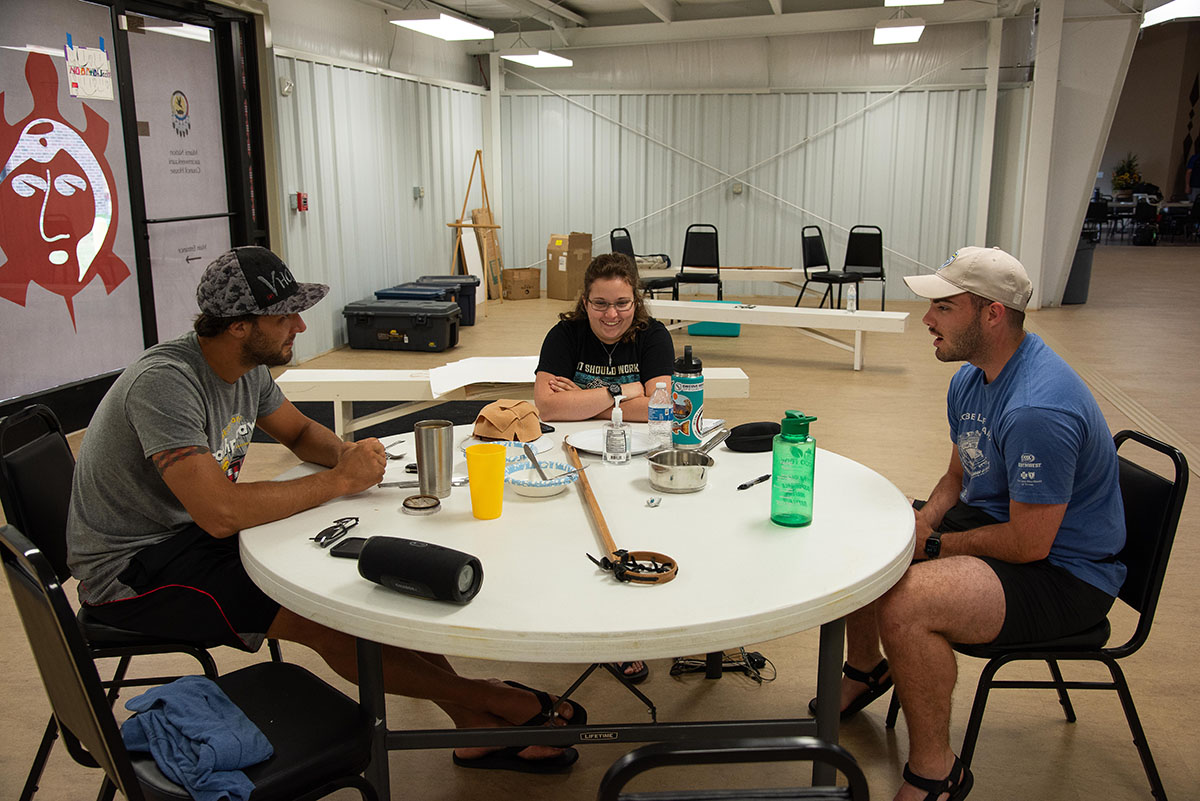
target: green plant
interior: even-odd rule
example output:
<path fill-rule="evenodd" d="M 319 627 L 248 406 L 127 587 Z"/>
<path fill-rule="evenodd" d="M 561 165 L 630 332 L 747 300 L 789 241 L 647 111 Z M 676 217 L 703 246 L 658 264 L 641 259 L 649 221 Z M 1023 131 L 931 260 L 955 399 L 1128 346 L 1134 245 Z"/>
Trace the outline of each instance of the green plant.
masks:
<path fill-rule="evenodd" d="M 1142 181 L 1139 169 L 1137 156 L 1131 152 L 1113 168 L 1112 181 L 1112 189 L 1117 190 L 1131 189 Z"/>

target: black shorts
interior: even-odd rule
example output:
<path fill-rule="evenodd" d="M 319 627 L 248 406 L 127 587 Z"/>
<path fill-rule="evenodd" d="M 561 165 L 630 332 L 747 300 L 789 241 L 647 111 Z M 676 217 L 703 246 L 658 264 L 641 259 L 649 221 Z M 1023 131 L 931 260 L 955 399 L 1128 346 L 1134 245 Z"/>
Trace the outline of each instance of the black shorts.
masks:
<path fill-rule="evenodd" d="M 96 620 L 106 624 L 163 638 L 211 645 L 224 644 L 251 651 L 259 648 L 280 607 L 257 587 L 247 575 L 240 560 L 238 537 L 216 538 L 194 525 L 170 539 L 140 551 L 121 575 L 119 580 L 138 594 L 131 598 L 88 606 Z"/>
<path fill-rule="evenodd" d="M 1105 592 L 1046 560 L 1016 564 L 990 557 L 979 557 L 998 576 L 1005 595 L 1005 618 L 1001 631 L 991 644 L 1006 645 L 1038 642 L 1055 639 L 1087 630 L 1105 619 L 1115 599 Z M 960 502 L 947 512 L 938 530 L 947 532 L 962 531 L 1002 522 L 979 509 Z"/>

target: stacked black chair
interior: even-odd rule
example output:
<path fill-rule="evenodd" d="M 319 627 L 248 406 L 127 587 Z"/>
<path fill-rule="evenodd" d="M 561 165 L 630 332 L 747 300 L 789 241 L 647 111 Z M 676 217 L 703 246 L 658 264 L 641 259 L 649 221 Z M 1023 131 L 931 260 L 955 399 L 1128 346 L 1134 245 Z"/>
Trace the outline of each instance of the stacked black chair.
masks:
<path fill-rule="evenodd" d="M 610 244 L 611 252 L 624 254 L 634 260 L 635 266 L 637 258 L 657 258 L 663 261 L 668 272 L 671 265 L 670 257 L 666 254 L 635 254 L 629 232 L 625 227 L 613 228 L 610 234 Z M 675 293 L 676 278 L 673 274 L 639 279 L 640 288 L 652 298 L 657 291 L 670 290 Z"/>
<path fill-rule="evenodd" d="M 0 528 L 0 560 L 68 752 L 81 765 L 101 768 L 105 775 L 100 799 L 112 799 L 118 790 L 128 801 L 188 799 L 187 790 L 165 778 L 148 752 L 127 752 L 88 645 L 84 640 L 56 572 L 44 554 L 12 526 Z M 213 679 L 268 739 L 275 753 L 271 758 L 243 770 L 254 785 L 254 801 L 297 801 L 320 798 L 340 788 L 354 787 L 366 801 L 374 801 L 378 795 L 360 774 L 370 761 L 370 722 L 357 703 L 297 665 L 267 661 Z"/>
<path fill-rule="evenodd" d="M 723 299 L 723 285 L 720 278 L 720 268 L 718 234 L 716 227 L 710 224 L 692 224 L 687 227 L 679 271 L 675 278 L 673 298 L 678 299 L 678 287 L 683 284 L 716 284 L 717 300 Z M 698 271 L 687 272 L 687 267 L 714 268 L 716 272 Z"/>
<path fill-rule="evenodd" d="M 1109 690 L 1118 694 L 1154 797 L 1162 801 L 1167 798 L 1126 680 L 1118 661 L 1137 652 L 1149 636 L 1188 484 L 1188 464 L 1180 450 L 1139 432 L 1124 430 L 1114 436 L 1117 447 L 1130 440 L 1167 457 L 1173 466 L 1173 477 L 1165 477 L 1121 456 L 1119 460 L 1121 494 L 1124 505 L 1127 539 L 1118 557 L 1129 569 L 1118 598 L 1139 614 L 1136 630 L 1123 645 L 1106 646 L 1112 630 L 1107 619 L 1087 631 L 1048 642 L 1001 646 L 979 645 L 954 645 L 957 652 L 988 660 L 980 676 L 959 759 L 968 767 L 972 760 L 990 689 L 1055 689 L 1068 723 L 1077 721 L 1067 690 Z M 1101 662 L 1109 669 L 1112 681 L 1065 681 L 1058 665 L 1060 661 Z M 1019 661 L 1044 661 L 1049 667 L 1051 680 L 998 680 L 993 677 L 1002 666 Z M 899 706 L 894 692 L 886 721 L 888 728 L 894 726 Z"/>
<path fill-rule="evenodd" d="M 842 308 L 842 287 L 846 284 L 858 284 L 863 276 L 854 272 L 836 271 L 831 268 L 822 232 L 819 226 L 809 224 L 801 229 L 802 256 L 805 275 L 805 281 L 794 305 L 798 307 L 805 294 L 808 284 L 813 282 L 825 284 L 826 288 L 817 308 L 823 307 L 827 299 L 830 303 L 830 308 Z M 833 290 L 837 286 L 836 307 L 834 301 Z"/>
<path fill-rule="evenodd" d="M 775 801 L 809 801 L 843 799 L 850 801 L 869 801 L 867 780 L 854 759 L 844 748 L 810 737 L 767 737 L 723 740 L 700 743 L 654 743 L 625 754 L 611 766 L 602 780 L 596 801 L 710 801 L 717 799 L 748 801 L 771 799 Z M 662 767 L 751 763 L 793 762 L 798 761 L 822 763 L 832 766 L 846 777 L 847 786 L 712 790 L 667 790 L 651 792 L 625 793 L 620 792 L 634 777 L 646 771 Z"/>
<path fill-rule="evenodd" d="M 881 285 L 881 311 L 886 308 L 886 280 L 884 272 L 883 259 L 882 230 L 877 225 L 854 225 L 848 233 L 846 254 L 843 271 L 857 273 L 863 280 L 879 281 Z"/>
<path fill-rule="evenodd" d="M 58 420 L 51 410 L 43 405 L 32 405 L 0 420 L 0 498 L 7 522 L 23 531 L 44 555 L 61 584 L 72 577 L 67 561 L 66 524 L 74 465 L 74 458 Z M 111 679 L 102 684 L 108 689 L 108 702 L 114 704 L 122 687 L 157 685 L 172 680 L 178 676 L 128 678 L 127 673 L 131 658 L 140 655 L 182 653 L 195 658 L 206 675 L 213 679 L 217 674 L 216 666 L 207 649 L 216 643 L 172 641 L 108 626 L 96 620 L 85 606 L 78 614 L 78 624 L 93 658 L 117 657 L 118 662 Z M 19 800 L 29 801 L 33 796 L 58 732 L 55 718 L 51 715 Z M 280 660 L 278 642 L 269 641 L 273 659 Z"/>

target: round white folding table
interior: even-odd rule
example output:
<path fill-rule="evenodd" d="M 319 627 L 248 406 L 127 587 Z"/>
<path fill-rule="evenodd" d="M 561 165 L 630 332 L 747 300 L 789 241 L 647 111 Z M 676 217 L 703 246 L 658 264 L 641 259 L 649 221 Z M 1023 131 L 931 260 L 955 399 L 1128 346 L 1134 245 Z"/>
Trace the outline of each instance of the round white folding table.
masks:
<path fill-rule="evenodd" d="M 803 528 L 782 527 L 769 521 L 770 480 L 740 491 L 737 485 L 771 471 L 771 453 L 739 453 L 718 445 L 705 490 L 690 494 L 663 494 L 650 488 L 645 460 L 637 455 L 626 465 L 608 465 L 597 456 L 581 454 L 603 514 L 618 548 L 663 552 L 679 564 L 677 578 L 661 586 L 620 583 L 584 555 L 603 555 L 578 483 L 550 498 L 523 498 L 506 486 L 501 517 L 485 522 L 471 516 L 468 487 L 455 488 L 437 513 L 423 517 L 403 514 L 400 503 L 416 489 L 375 488 L 245 532 L 240 535 L 242 560 L 252 579 L 273 599 L 298 614 L 358 638 L 361 700 L 378 721 L 370 778 L 385 799 L 388 795 L 386 747 L 413 747 L 411 736 L 387 731 L 382 694 L 379 643 L 447 655 L 525 662 L 592 663 L 661 658 L 721 650 L 821 627 L 817 721 L 794 719 L 741 732 L 727 724 L 645 724 L 531 729 L 467 732 L 420 732 L 428 746 L 494 745 L 514 743 L 564 745 L 598 739 L 638 741 L 775 733 L 801 734 L 803 726 L 836 743 L 838 693 L 845 615 L 878 598 L 900 578 L 912 558 L 914 520 L 910 505 L 895 486 L 872 470 L 829 451 L 817 450 L 813 523 Z M 350 536 L 397 536 L 440 544 L 478 556 L 485 572 L 480 592 L 469 604 L 459 605 L 406 596 L 361 578 L 354 560 L 334 558 L 308 538 L 346 515 L 360 518 Z M 539 458 L 566 462 L 561 443 L 565 435 L 600 427 L 599 421 L 555 424 L 557 431 L 543 436 Z M 411 433 L 387 439 L 389 450 L 416 457 Z M 470 437 L 470 426 L 456 427 L 456 475 L 467 473 L 460 444 Z M 401 460 L 390 462 L 387 481 L 406 479 Z M 320 469 L 304 464 L 280 477 L 289 478 Z M 657 507 L 646 506 L 652 496 L 662 500 Z"/>

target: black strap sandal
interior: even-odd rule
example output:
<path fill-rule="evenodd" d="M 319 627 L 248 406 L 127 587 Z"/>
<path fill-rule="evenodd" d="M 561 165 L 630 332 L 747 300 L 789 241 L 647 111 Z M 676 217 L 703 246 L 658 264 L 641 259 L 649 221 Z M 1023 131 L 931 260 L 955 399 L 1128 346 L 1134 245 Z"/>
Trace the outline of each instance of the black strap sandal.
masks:
<path fill-rule="evenodd" d="M 973 786 L 973 774 L 956 756 L 952 767 L 949 773 L 945 778 L 938 780 L 931 779 L 917 775 L 911 771 L 907 763 L 904 766 L 902 775 L 905 782 L 927 793 L 924 801 L 938 801 L 942 794 L 948 794 L 948 801 L 960 801 L 966 798 Z"/>
<path fill-rule="evenodd" d="M 854 698 L 848 706 L 840 714 L 840 720 L 845 721 L 852 717 L 868 705 L 885 694 L 894 685 L 890 675 L 884 677 L 888 672 L 888 664 L 886 659 L 881 659 L 879 663 L 868 673 L 853 667 L 847 661 L 843 666 L 842 672 L 846 677 L 867 685 L 867 689 Z M 816 712 L 816 698 L 809 701 L 809 712 L 815 716 Z"/>

